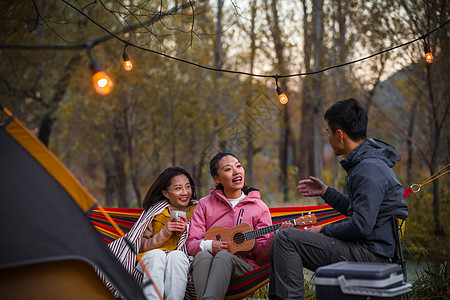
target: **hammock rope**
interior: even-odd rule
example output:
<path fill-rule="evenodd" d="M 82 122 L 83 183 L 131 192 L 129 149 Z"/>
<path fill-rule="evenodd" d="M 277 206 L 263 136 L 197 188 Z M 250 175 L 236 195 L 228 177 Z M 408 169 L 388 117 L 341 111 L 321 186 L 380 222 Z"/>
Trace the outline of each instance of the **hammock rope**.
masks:
<path fill-rule="evenodd" d="M 128 246 L 133 252 L 137 252 L 137 249 L 134 249 L 133 245 L 125 236 L 125 234 L 117 224 L 106 211 L 100 204 L 98 204 L 97 209 L 104 215 L 108 221 L 120 235 L 120 237 L 124 237 L 124 239 Z M 164 300 L 160 292 L 157 287 L 152 280 L 150 275 L 145 265 L 142 261 L 141 258 L 137 257 L 137 259 L 139 263 L 148 277 L 149 279 L 148 284 L 152 284 L 160 300 Z"/>
<path fill-rule="evenodd" d="M 447 164 L 446 166 L 442 168 L 434 174 L 428 178 L 423 181 L 422 183 L 418 184 L 412 184 L 409 188 L 404 191 L 404 197 L 405 197 L 413 193 L 416 193 L 420 191 L 423 186 L 433 181 L 446 174 L 450 172 L 450 169 L 444 172 L 441 171 L 443 171 L 450 166 L 450 164 Z"/>

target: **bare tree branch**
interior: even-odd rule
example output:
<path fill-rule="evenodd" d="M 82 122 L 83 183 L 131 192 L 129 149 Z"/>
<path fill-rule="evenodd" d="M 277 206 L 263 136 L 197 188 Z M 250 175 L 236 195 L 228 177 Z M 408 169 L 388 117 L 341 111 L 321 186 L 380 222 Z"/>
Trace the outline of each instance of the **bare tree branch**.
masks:
<path fill-rule="evenodd" d="M 75 50 L 86 49 L 90 47 L 93 47 L 104 42 L 108 41 L 121 35 L 138 29 L 146 26 L 155 24 L 156 22 L 160 21 L 165 17 L 172 15 L 177 12 L 188 8 L 192 8 L 195 4 L 200 3 L 207 0 L 195 0 L 181 5 L 173 8 L 165 12 L 161 12 L 144 22 L 139 22 L 138 24 L 125 27 L 122 29 L 114 32 L 110 32 L 105 29 L 108 33 L 108 34 L 102 37 L 96 38 L 74 45 L 0 45 L 0 49 L 9 49 L 32 50 Z M 102 27 L 87 15 L 79 9 L 77 9 L 81 14 L 92 22 Z M 62 0 L 66 4 L 76 9 L 73 5 L 66 1 Z M 50 27 L 48 28 L 52 29 L 47 23 L 45 24 Z M 65 41 L 62 37 L 61 39 Z"/>

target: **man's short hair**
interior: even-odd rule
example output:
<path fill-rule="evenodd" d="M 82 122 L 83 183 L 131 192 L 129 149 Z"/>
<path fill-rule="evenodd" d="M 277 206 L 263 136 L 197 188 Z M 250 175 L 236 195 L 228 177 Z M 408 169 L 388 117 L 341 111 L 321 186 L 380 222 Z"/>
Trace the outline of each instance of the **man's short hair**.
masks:
<path fill-rule="evenodd" d="M 366 139 L 367 132 L 368 118 L 366 110 L 358 103 L 358 101 L 352 98 L 347 99 L 343 100 L 337 102 L 327 109 L 324 115 L 324 118 L 333 132 L 334 133 L 339 129 L 343 130 L 349 137 L 351 140 L 358 141 L 362 139 Z"/>

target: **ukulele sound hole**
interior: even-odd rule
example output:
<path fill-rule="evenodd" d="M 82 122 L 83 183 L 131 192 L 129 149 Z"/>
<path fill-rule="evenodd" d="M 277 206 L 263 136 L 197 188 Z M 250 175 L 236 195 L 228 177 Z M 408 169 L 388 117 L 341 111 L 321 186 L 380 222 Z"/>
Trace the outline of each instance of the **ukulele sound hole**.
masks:
<path fill-rule="evenodd" d="M 245 241 L 245 237 L 243 233 L 236 233 L 233 237 L 233 242 L 237 244 L 240 244 L 244 242 Z"/>

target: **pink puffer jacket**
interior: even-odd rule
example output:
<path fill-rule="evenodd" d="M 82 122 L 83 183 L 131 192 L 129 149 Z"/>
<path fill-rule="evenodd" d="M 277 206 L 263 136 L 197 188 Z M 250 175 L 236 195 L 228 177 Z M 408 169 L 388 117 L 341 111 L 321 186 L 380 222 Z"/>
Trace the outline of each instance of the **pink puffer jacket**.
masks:
<path fill-rule="evenodd" d="M 266 204 L 261 200 L 259 191 L 255 189 L 242 189 L 247 196 L 233 208 L 221 190 L 217 190 L 211 189 L 210 195 L 200 199 L 191 218 L 188 237 L 186 243 L 187 248 L 190 255 L 194 256 L 201 250 L 199 246 L 201 241 L 204 239 L 206 231 L 210 228 L 218 225 L 231 228 L 242 223 L 248 223 L 253 229 L 257 229 L 272 225 L 272 222 L 269 210 Z M 257 246 L 252 253 L 241 254 L 237 254 L 252 266 L 258 267 L 257 261 L 265 263 L 269 261 L 269 257 L 270 245 L 275 233 L 269 233 L 256 239 Z"/>

